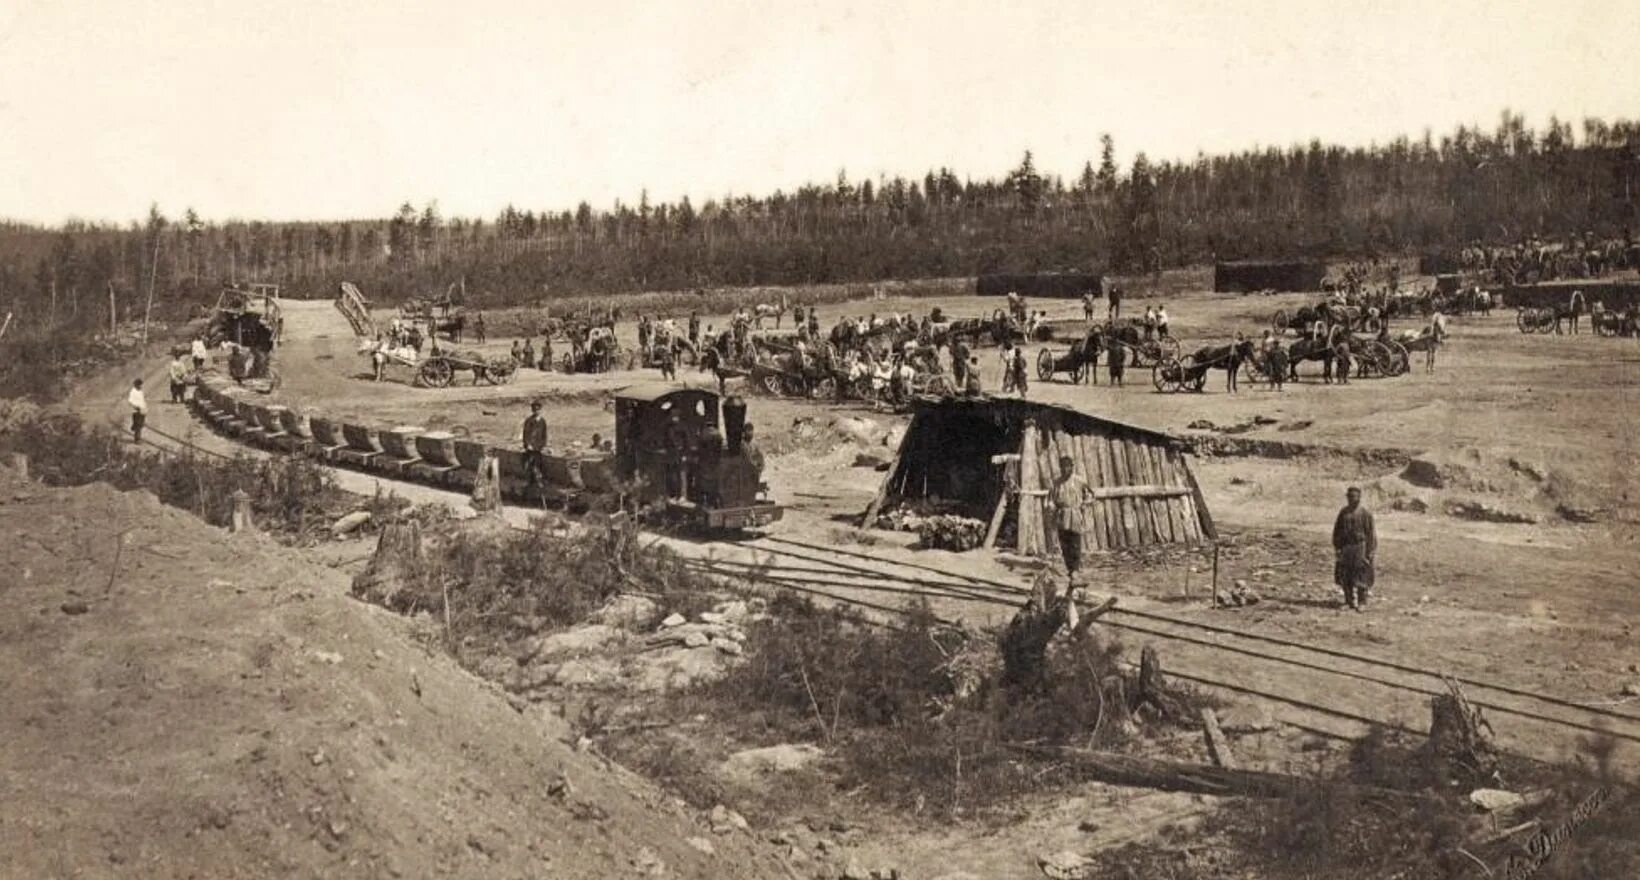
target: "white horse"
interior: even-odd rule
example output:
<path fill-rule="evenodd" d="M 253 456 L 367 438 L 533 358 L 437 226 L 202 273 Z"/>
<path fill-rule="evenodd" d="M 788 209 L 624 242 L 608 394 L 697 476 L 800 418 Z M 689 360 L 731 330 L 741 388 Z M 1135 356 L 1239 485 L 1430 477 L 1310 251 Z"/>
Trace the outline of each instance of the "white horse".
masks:
<path fill-rule="evenodd" d="M 768 318 L 773 318 L 775 325 L 775 329 L 780 329 L 781 322 L 787 311 L 787 305 L 783 300 L 779 305 L 759 303 L 753 307 L 753 324 L 756 329 L 763 330 L 763 319 Z"/>

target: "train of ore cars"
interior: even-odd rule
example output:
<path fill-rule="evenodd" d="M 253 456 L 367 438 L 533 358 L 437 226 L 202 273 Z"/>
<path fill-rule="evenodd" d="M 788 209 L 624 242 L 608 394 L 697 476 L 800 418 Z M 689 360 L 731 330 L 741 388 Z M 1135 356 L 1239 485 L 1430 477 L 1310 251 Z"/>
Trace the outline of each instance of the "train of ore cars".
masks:
<path fill-rule="evenodd" d="M 712 390 L 640 385 L 615 395 L 614 449 L 556 450 L 544 455 L 544 478 L 531 487 L 521 449 L 496 446 L 450 432 L 413 426 L 376 427 L 255 401 L 256 394 L 218 376 L 208 376 L 198 387 L 192 401 L 196 412 L 220 432 L 267 449 L 310 454 L 332 464 L 464 492 L 472 489 L 487 456 L 497 461 L 502 498 L 523 504 L 559 506 L 572 512 L 629 510 L 649 519 L 714 532 L 735 532 L 763 526 L 782 518 L 782 507 L 769 499 L 762 478 L 762 458 L 746 439 L 746 404 L 738 397 L 723 398 Z"/>

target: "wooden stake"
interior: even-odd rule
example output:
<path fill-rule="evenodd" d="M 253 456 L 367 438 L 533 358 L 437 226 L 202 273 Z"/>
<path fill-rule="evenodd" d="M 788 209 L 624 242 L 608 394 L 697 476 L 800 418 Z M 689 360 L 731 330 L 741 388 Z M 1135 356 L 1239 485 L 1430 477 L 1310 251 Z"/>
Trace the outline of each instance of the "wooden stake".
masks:
<path fill-rule="evenodd" d="M 114 334 L 117 330 L 117 318 L 116 297 L 113 282 L 109 279 L 108 286 L 110 317 L 110 335 Z"/>
<path fill-rule="evenodd" d="M 1219 605 L 1219 579 L 1218 575 L 1219 571 L 1219 546 L 1215 543 L 1212 549 L 1212 565 L 1211 598 L 1212 607 L 1217 608 Z"/>

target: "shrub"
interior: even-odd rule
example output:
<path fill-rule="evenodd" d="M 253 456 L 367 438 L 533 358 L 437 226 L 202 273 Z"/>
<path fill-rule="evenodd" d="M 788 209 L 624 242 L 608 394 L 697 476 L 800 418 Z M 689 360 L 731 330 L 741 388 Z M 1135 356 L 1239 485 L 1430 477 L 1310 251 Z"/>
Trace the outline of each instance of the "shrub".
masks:
<path fill-rule="evenodd" d="M 186 453 L 176 455 L 137 451 L 120 434 L 98 426 L 89 427 L 75 415 L 59 413 L 16 418 L 0 435 L 0 450 L 28 455 L 33 473 L 49 485 L 74 486 L 100 481 L 122 490 L 147 489 L 164 503 L 193 512 L 214 525 L 226 526 L 231 518 L 233 494 L 242 490 L 249 498 L 253 518 L 258 527 L 293 540 L 310 540 L 322 534 L 338 510 L 349 506 L 348 496 L 336 487 L 328 471 L 310 459 L 298 455 L 255 459 L 245 456 L 224 458 Z"/>

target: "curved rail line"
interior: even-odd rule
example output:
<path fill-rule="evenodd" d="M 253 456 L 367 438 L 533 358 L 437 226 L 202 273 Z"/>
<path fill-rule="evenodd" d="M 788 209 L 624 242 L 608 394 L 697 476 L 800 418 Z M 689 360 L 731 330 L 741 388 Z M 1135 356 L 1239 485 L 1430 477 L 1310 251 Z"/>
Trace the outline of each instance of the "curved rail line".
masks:
<path fill-rule="evenodd" d="M 1441 678 L 1440 674 L 1418 667 L 1383 658 L 1361 655 L 1313 644 L 1218 626 L 1157 613 L 1117 607 L 1112 613 L 1264 642 L 1298 650 L 1304 650 L 1343 660 L 1388 668 L 1407 674 Z M 767 537 L 762 540 L 920 570 L 1018 595 L 1022 592 L 1019 586 L 979 577 L 835 548 L 824 547 L 777 537 Z M 1461 684 L 1493 691 L 1631 722 L 1640 722 L 1640 716 L 1533 692 L 1477 678 L 1453 675 L 1448 677 Z"/>
<path fill-rule="evenodd" d="M 1109 619 L 1114 616 L 1136 618 L 1172 627 L 1205 631 L 1221 636 L 1274 645 L 1291 651 L 1308 652 L 1366 667 L 1382 669 L 1439 681 L 1443 678 L 1439 673 L 1399 663 L 1279 638 L 1117 606 L 1100 619 L 1105 625 L 1154 637 L 1371 684 L 1394 690 L 1428 696 L 1442 694 L 1443 690 L 1279 654 L 1131 622 Z M 773 565 L 763 578 L 793 585 L 820 584 L 851 590 L 860 589 L 1017 607 L 1026 590 L 983 578 L 935 569 L 942 577 L 986 588 L 982 592 L 963 588 L 967 586 L 896 575 L 836 561 L 828 577 L 813 577 L 822 572 L 809 567 L 797 573 Z M 1586 717 L 1573 719 L 1470 694 L 1470 703 L 1495 712 L 1580 731 L 1640 743 L 1640 733 L 1594 724 L 1587 716 L 1602 716 L 1632 727 L 1640 718 L 1618 711 L 1477 680 L 1448 676 L 1479 691 L 1490 691 L 1581 713 Z M 760 547 L 762 551 L 811 562 L 823 561 L 811 551 L 872 560 L 880 565 L 922 569 L 928 567 L 775 537 L 764 540 L 801 547 L 812 552 L 799 553 Z M 1297 705 L 1293 699 L 1199 677 L 1201 681 Z M 861 577 L 899 582 L 907 586 L 891 587 L 878 583 L 859 583 Z M 1308 704 L 1304 706 L 1329 713 L 1362 721 L 1361 717 Z M 730 564 L 744 575 L 756 573 L 756 567 Z"/>
<path fill-rule="evenodd" d="M 808 566 L 766 565 L 719 558 L 692 558 L 689 564 L 703 573 L 758 581 L 782 589 L 897 616 L 907 613 L 906 606 L 888 605 L 820 589 L 824 586 L 918 598 L 946 599 L 1002 607 L 1017 607 L 1028 591 L 1022 586 L 925 565 L 775 536 L 763 536 L 752 541 L 725 544 L 729 547 L 799 560 Z M 1102 620 L 1106 625 L 1150 636 L 1427 696 L 1443 693 L 1434 689 L 1162 629 L 1109 618 L 1123 617 L 1250 641 L 1438 681 L 1443 675 L 1413 665 L 1137 609 L 1111 608 Z M 1353 722 L 1417 731 L 1337 708 L 1190 673 L 1169 671 L 1176 678 L 1265 699 Z M 1445 676 L 1466 686 L 1632 724 L 1640 723 L 1639 716 L 1464 676 Z M 1472 698 L 1471 703 L 1482 708 L 1556 726 L 1640 743 L 1640 734 Z M 148 425 L 144 430 L 191 452 L 226 460 L 231 457 Z M 146 438 L 143 444 L 169 454 L 184 454 Z M 918 573 L 910 575 L 881 570 L 881 565 Z M 1317 733 L 1336 735 L 1302 725 L 1292 725 Z M 115 428 L 123 427 L 116 416 L 109 419 Z M 869 562 L 880 568 L 868 568 L 858 562 Z"/>

